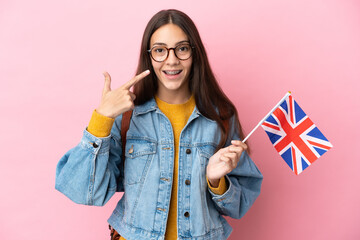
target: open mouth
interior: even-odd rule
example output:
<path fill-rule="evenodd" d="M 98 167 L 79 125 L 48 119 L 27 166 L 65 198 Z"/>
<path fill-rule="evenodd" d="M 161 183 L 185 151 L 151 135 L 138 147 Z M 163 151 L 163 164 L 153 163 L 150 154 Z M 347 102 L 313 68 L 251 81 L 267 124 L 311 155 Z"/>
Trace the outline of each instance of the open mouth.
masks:
<path fill-rule="evenodd" d="M 163 72 L 167 75 L 173 76 L 176 75 L 180 74 L 182 71 L 183 70 L 173 70 L 169 71 L 165 70 Z"/>

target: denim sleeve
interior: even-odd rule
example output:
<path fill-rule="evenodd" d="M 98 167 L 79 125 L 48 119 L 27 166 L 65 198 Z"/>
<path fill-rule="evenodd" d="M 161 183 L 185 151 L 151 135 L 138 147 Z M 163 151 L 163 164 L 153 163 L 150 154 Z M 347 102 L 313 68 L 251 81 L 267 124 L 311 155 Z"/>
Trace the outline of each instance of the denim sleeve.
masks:
<path fill-rule="evenodd" d="M 123 170 L 121 167 L 121 153 L 122 151 L 120 135 L 120 130 L 121 116 L 116 119 L 112 128 L 110 136 L 103 138 L 95 137 L 85 129 L 80 143 L 75 147 L 69 150 L 60 160 L 57 165 L 56 172 L 56 177 L 55 188 L 76 203 L 80 204 L 89 205 L 102 206 L 113 196 L 116 191 L 123 191 Z"/>
<path fill-rule="evenodd" d="M 238 163 L 237 167 L 225 176 L 228 183 L 228 188 L 226 192 L 222 195 L 218 195 L 214 193 L 209 189 L 211 195 L 217 209 L 221 214 L 234 218 L 238 219 L 242 217 L 249 209 L 255 201 L 258 196 L 259 196 L 263 177 L 258 169 L 247 153 L 248 152 L 243 152 Z M 230 145 L 230 141 L 233 139 L 239 139 L 238 134 L 233 134 L 231 139 L 228 139 L 227 145 Z"/>

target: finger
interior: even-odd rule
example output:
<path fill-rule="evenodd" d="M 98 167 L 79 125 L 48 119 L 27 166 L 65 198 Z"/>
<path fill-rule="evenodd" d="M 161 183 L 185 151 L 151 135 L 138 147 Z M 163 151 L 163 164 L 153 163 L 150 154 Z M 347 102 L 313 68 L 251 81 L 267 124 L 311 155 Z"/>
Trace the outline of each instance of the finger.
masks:
<path fill-rule="evenodd" d="M 105 78 L 105 81 L 103 91 L 103 95 L 108 92 L 111 91 L 111 77 L 108 72 L 104 72 L 103 74 Z"/>
<path fill-rule="evenodd" d="M 230 145 L 226 147 L 220 149 L 219 152 L 221 151 L 224 152 L 229 152 L 230 151 L 230 147 L 233 145 Z"/>
<path fill-rule="evenodd" d="M 236 154 L 237 153 L 229 153 L 225 154 L 221 157 L 226 158 L 230 160 L 226 163 L 228 164 L 232 167 L 230 168 L 234 168 L 236 167 L 239 160 L 239 159 Z"/>
<path fill-rule="evenodd" d="M 232 159 L 236 159 L 237 158 L 237 154 L 235 153 L 227 152 L 229 153 L 225 153 L 221 156 L 227 157 Z"/>
<path fill-rule="evenodd" d="M 125 89 L 130 90 L 131 87 L 144 78 L 148 75 L 149 75 L 150 71 L 151 70 L 147 70 L 143 72 L 136 76 L 128 82 L 123 85 L 122 88 Z"/>
<path fill-rule="evenodd" d="M 247 150 L 247 148 L 248 148 L 246 144 L 239 140 L 232 140 L 231 142 L 233 145 L 241 147 L 245 150 Z"/>
<path fill-rule="evenodd" d="M 228 157 L 222 155 L 220 158 L 220 160 L 226 163 L 231 163 L 231 159 Z"/>
<path fill-rule="evenodd" d="M 224 164 L 224 166 L 227 170 L 227 172 L 231 172 L 233 168 L 237 167 L 236 166 L 236 164 L 234 167 L 234 163 L 230 158 L 222 156 L 221 155 L 220 159 Z"/>
<path fill-rule="evenodd" d="M 215 156 L 219 157 L 225 153 L 229 151 L 227 146 L 226 148 L 222 148 L 217 151 L 214 155 L 217 155 Z"/>
<path fill-rule="evenodd" d="M 238 147 L 231 145 L 229 148 L 229 152 L 231 152 L 240 153 L 244 151 L 244 148 L 240 147 Z"/>

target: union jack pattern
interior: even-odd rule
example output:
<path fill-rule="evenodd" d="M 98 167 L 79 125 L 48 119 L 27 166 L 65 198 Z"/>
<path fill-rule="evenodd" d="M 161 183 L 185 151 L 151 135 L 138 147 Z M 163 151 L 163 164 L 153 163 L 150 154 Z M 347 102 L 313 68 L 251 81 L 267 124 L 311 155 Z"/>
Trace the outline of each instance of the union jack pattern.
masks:
<path fill-rule="evenodd" d="M 332 145 L 304 112 L 293 98 L 290 94 L 283 102 L 261 125 L 267 134 L 274 147 L 297 176 L 299 174 L 304 170 L 322 155 L 330 149 Z"/>

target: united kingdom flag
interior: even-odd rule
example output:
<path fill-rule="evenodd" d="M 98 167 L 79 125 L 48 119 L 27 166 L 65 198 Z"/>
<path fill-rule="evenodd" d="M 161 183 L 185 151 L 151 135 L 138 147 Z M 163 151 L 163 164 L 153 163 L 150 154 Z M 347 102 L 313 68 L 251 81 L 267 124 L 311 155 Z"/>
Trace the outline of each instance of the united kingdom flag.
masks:
<path fill-rule="evenodd" d="M 332 145 L 304 112 L 290 94 L 280 105 L 262 124 L 262 125 L 274 147 L 297 176 L 299 174 L 304 170 L 322 155 L 330 149 Z"/>

